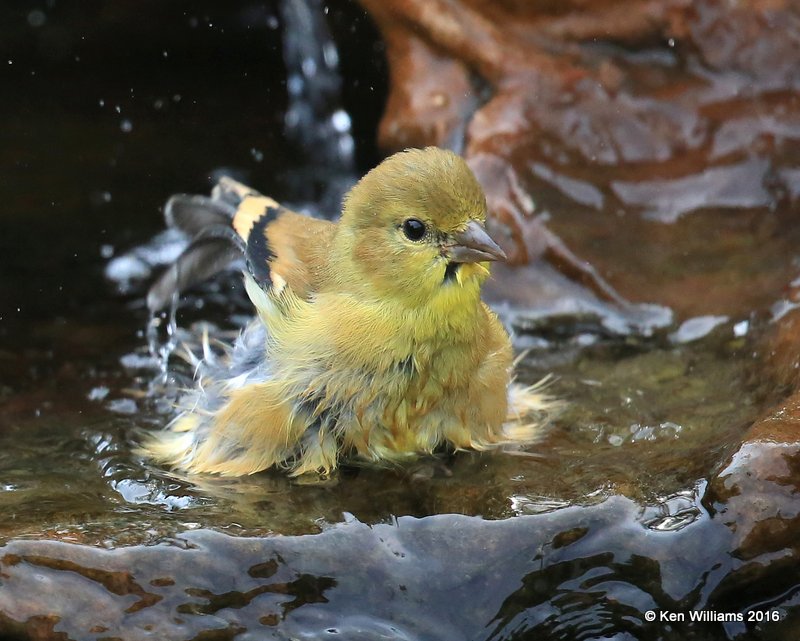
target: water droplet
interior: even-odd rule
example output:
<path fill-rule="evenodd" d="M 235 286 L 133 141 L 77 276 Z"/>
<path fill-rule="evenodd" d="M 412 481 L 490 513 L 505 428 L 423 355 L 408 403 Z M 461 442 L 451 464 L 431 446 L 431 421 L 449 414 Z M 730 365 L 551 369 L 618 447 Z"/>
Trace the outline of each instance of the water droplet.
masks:
<path fill-rule="evenodd" d="M 332 114 L 331 121 L 335 130 L 340 133 L 344 133 L 349 131 L 351 127 L 351 120 L 349 114 L 341 109 L 336 111 Z"/>
<path fill-rule="evenodd" d="M 98 206 L 106 204 L 111 202 L 112 198 L 111 193 L 107 191 L 97 191 L 90 194 L 90 200 L 93 205 Z"/>
<path fill-rule="evenodd" d="M 288 77 L 287 82 L 287 89 L 290 95 L 298 96 L 301 94 L 304 84 L 302 77 L 298 74 L 293 74 Z"/>
<path fill-rule="evenodd" d="M 138 407 L 133 399 L 127 398 L 122 398 L 120 399 L 113 399 L 106 404 L 106 408 L 111 411 L 119 414 L 132 415 L 138 413 Z"/>
<path fill-rule="evenodd" d="M 104 399 L 108 395 L 110 391 L 108 387 L 102 386 L 97 386 L 92 389 L 87 395 L 87 399 L 91 401 L 99 401 Z"/>
<path fill-rule="evenodd" d="M 105 106 L 105 102 L 104 99 L 99 99 L 98 103 L 100 107 L 104 107 Z"/>
<path fill-rule="evenodd" d="M 338 52 L 334 43 L 332 42 L 328 42 L 323 45 L 322 50 L 324 60 L 327 66 L 332 69 L 338 66 L 339 61 Z"/>
<path fill-rule="evenodd" d="M 127 119 L 123 119 L 120 124 L 120 128 L 124 133 L 128 133 L 132 131 L 133 127 L 133 125 L 131 121 Z"/>
<path fill-rule="evenodd" d="M 42 11 L 37 9 L 30 12 L 27 17 L 28 24 L 32 27 L 36 28 L 40 27 L 44 25 L 46 21 L 46 14 Z"/>
<path fill-rule="evenodd" d="M 277 29 L 279 26 L 279 22 L 276 16 L 272 15 L 271 15 L 267 17 L 267 27 L 273 30 Z"/>
<path fill-rule="evenodd" d="M 352 156 L 354 149 L 354 142 L 351 136 L 345 136 L 340 139 L 338 145 L 340 156 L 344 159 L 348 159 Z"/>
<path fill-rule="evenodd" d="M 301 67 L 303 72 L 306 77 L 312 77 L 316 74 L 317 68 L 316 61 L 312 58 L 305 58 L 302 63 Z"/>
<path fill-rule="evenodd" d="M 749 320 L 744 320 L 737 323 L 733 326 L 733 333 L 735 337 L 742 337 L 748 334 L 749 328 Z"/>
<path fill-rule="evenodd" d="M 168 313 L 153 314 L 148 324 L 146 334 L 150 356 L 157 360 L 162 377 L 166 377 L 167 373 L 169 357 L 177 345 L 177 310 L 179 299 L 177 292 L 172 299 Z M 160 341 L 162 332 L 166 334 L 164 342 Z"/>
<path fill-rule="evenodd" d="M 667 42 L 667 43 L 670 48 L 674 48 L 675 46 L 675 42 L 674 38 L 669 38 Z"/>
<path fill-rule="evenodd" d="M 683 429 L 681 425 L 670 421 L 666 421 L 656 425 L 644 425 L 637 423 L 632 424 L 629 428 L 631 435 L 630 442 L 650 441 L 654 441 L 662 439 L 673 439 L 678 437 L 678 435 Z"/>
<path fill-rule="evenodd" d="M 250 151 L 251 155 L 255 161 L 261 163 L 264 157 L 264 156 L 263 152 L 255 148 L 251 148 Z"/>
<path fill-rule="evenodd" d="M 107 259 L 111 258 L 114 254 L 114 247 L 109 244 L 103 244 L 100 249 L 100 253 L 102 258 Z"/>
<path fill-rule="evenodd" d="M 152 356 L 148 355 L 146 356 L 135 352 L 122 355 L 119 360 L 120 364 L 125 368 L 131 370 L 147 370 L 152 369 L 157 366 L 157 365 Z"/>
<path fill-rule="evenodd" d="M 300 117 L 299 113 L 297 109 L 289 109 L 286 113 L 284 118 L 286 127 L 290 129 L 296 127 L 300 121 Z"/>

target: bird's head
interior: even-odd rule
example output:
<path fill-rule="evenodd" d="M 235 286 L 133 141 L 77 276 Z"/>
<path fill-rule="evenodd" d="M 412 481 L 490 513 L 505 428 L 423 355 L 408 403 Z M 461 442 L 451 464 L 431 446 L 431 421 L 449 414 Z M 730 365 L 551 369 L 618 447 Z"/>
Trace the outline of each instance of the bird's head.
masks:
<path fill-rule="evenodd" d="M 339 232 L 353 269 L 377 294 L 395 297 L 412 306 L 423 305 L 437 299 L 444 304 L 457 304 L 467 298 L 478 298 L 480 286 L 489 275 L 488 261 L 505 260 L 505 253 L 485 231 L 486 201 L 482 188 L 463 159 L 455 153 L 432 147 L 422 149 L 410 149 L 391 156 L 362 178 L 346 197 Z"/>

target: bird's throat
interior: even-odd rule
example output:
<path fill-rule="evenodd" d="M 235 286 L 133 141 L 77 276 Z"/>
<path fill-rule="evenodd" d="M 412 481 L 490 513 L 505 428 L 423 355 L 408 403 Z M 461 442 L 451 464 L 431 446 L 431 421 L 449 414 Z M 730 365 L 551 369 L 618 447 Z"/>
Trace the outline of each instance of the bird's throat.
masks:
<path fill-rule="evenodd" d="M 442 285 L 447 285 L 456 284 L 463 287 L 466 283 L 474 277 L 479 277 L 481 283 L 489 274 L 489 269 L 482 263 L 462 263 L 451 261 L 446 264 Z"/>
<path fill-rule="evenodd" d="M 452 261 L 447 264 L 445 271 L 443 280 L 443 284 L 448 284 L 453 283 L 456 279 L 458 271 L 462 264 Z"/>

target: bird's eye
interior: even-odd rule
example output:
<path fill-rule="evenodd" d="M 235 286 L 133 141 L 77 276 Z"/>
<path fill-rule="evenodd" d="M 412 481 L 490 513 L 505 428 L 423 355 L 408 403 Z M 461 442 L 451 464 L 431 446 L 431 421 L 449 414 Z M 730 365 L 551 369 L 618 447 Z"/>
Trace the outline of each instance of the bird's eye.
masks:
<path fill-rule="evenodd" d="M 403 222 L 402 227 L 403 233 L 409 240 L 418 241 L 422 239 L 426 232 L 426 225 L 420 220 L 413 218 L 409 218 Z"/>

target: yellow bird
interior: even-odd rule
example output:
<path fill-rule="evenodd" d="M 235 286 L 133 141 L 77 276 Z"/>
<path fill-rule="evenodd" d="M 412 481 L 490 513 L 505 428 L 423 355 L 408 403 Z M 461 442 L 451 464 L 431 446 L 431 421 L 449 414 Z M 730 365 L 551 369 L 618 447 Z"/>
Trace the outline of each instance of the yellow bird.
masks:
<path fill-rule="evenodd" d="M 503 443 L 532 441 L 541 426 L 541 418 L 554 403 L 537 388 L 512 385 L 513 356 L 509 336 L 495 314 L 480 299 L 481 286 L 489 275 L 488 262 L 506 258 L 485 230 L 486 204 L 482 189 L 463 159 L 451 152 L 435 148 L 405 150 L 390 157 L 363 177 L 346 196 L 340 221 L 333 223 L 300 215 L 230 179 L 223 177 L 210 197 L 178 195 L 166 207 L 167 222 L 195 235 L 193 243 L 152 288 L 147 300 L 152 310 L 164 307 L 179 290 L 219 270 L 243 253 L 246 261 L 245 286 L 259 316 L 244 330 L 221 364 L 208 361 L 199 365 L 197 389 L 182 400 L 182 411 L 167 428 L 146 438 L 142 450 L 154 459 L 184 471 L 244 476 L 277 465 L 294 474 L 330 472 L 347 455 L 374 461 L 403 459 L 447 444 L 455 449 L 483 449 Z"/>

